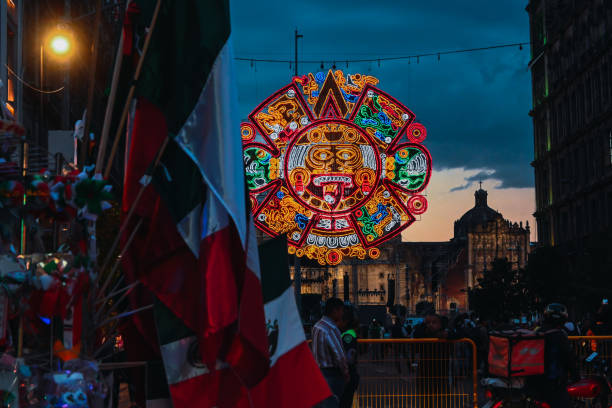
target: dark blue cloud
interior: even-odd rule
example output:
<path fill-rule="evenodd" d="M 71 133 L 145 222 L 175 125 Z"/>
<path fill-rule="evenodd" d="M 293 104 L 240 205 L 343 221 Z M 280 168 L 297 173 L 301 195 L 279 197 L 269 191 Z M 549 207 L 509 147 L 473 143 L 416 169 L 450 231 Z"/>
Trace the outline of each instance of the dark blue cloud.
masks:
<path fill-rule="evenodd" d="M 233 41 L 236 55 L 241 57 L 287 59 L 293 59 L 293 31 L 297 27 L 304 37 L 300 42 L 300 60 L 336 60 L 338 67 L 346 71 L 367 73 L 379 78 L 381 88 L 394 96 L 411 109 L 428 129 L 426 145 L 431 151 L 436 168 L 464 167 L 470 169 L 488 168 L 495 171 L 495 178 L 502 180 L 502 187 L 533 187 L 533 171 L 529 164 L 533 158 L 533 137 L 531 120 L 528 115 L 531 103 L 530 75 L 527 69 L 529 49 L 512 48 L 472 53 L 420 59 L 418 65 L 415 60 L 374 63 L 352 63 L 346 68 L 345 59 L 386 57 L 527 41 L 529 37 L 528 16 L 524 9 L 527 1 L 505 0 L 475 0 L 464 2 L 435 0 L 425 1 L 355 0 L 265 1 L 236 0 L 232 2 Z M 237 62 L 241 118 L 245 118 L 258 103 L 277 89 L 290 82 L 293 70 L 286 64 Z M 321 70 L 318 62 L 299 65 L 300 73 Z"/>
<path fill-rule="evenodd" d="M 491 170 L 487 171 L 481 171 L 471 176 L 464 178 L 466 182 L 465 184 L 451 188 L 450 192 L 465 190 L 472 186 L 474 183 L 479 182 L 490 179 L 496 179 L 495 172 L 496 171 Z M 502 187 L 497 187 L 500 188 Z"/>

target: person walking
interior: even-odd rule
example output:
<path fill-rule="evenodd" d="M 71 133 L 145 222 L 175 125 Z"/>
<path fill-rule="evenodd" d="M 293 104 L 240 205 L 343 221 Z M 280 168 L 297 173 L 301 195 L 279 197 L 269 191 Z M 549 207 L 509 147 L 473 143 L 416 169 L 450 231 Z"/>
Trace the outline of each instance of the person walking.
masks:
<path fill-rule="evenodd" d="M 320 408 L 338 408 L 345 385 L 350 380 L 348 365 L 345 353 L 342 344 L 341 333 L 338 327 L 342 322 L 344 311 L 344 304 L 339 298 L 331 298 L 326 301 L 324 311 L 324 315 L 314 326 L 312 332 L 312 349 L 313 355 L 319 367 L 331 390 L 332 395 L 320 404 Z"/>

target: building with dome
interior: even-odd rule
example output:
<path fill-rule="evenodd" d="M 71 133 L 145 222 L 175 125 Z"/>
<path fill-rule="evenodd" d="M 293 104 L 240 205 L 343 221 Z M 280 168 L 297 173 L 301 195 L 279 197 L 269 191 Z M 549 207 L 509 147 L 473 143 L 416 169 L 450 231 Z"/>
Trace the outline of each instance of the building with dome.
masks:
<path fill-rule="evenodd" d="M 409 313 L 415 313 L 419 304 L 426 302 L 432 303 L 437 311 L 468 311 L 467 289 L 476 285 L 478 278 L 483 276 L 496 258 L 507 258 L 516 269 L 525 267 L 530 249 L 530 225 L 506 220 L 501 213 L 489 207 L 487 202 L 488 192 L 480 188 L 475 193 L 475 205 L 454 223 L 454 238 L 444 242 L 404 242 L 398 237 L 389 241 L 380 247 L 381 253 L 379 259 L 346 259 L 336 267 L 322 266 L 301 259 L 301 293 L 305 308 L 333 296 L 349 301 L 357 306 L 376 307 L 399 305 L 407 307 Z"/>
<path fill-rule="evenodd" d="M 475 192 L 475 206 L 464 214 L 460 219 L 455 222 L 453 240 L 466 250 L 467 257 L 466 278 L 467 286 L 471 287 L 477 284 L 477 279 L 482 277 L 493 260 L 506 258 L 512 264 L 514 269 L 525 267 L 530 249 L 530 227 L 527 220 L 524 227 L 522 222 L 518 223 L 505 220 L 501 214 L 488 206 L 487 199 L 488 193 L 481 188 Z"/>

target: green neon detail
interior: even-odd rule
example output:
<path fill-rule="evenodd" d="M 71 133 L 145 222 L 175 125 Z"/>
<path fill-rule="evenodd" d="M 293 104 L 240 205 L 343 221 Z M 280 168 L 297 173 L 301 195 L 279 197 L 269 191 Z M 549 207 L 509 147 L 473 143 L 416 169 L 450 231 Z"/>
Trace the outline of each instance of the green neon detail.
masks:
<path fill-rule="evenodd" d="M 356 219 L 363 225 L 361 228 L 362 231 L 365 236 L 371 235 L 375 239 L 379 237 L 378 233 L 374 229 L 375 223 L 372 219 L 365 206 L 361 208 L 362 216 Z"/>
<path fill-rule="evenodd" d="M 361 106 L 354 120 L 355 124 L 364 129 L 369 128 L 374 129 L 374 136 L 383 142 L 390 143 L 386 138 L 394 139 L 397 135 L 398 130 L 393 128 L 391 124 L 391 120 L 378 101 L 378 95 L 374 94 L 372 97 L 372 104 L 377 113 L 374 113 L 372 109 L 366 104 Z"/>
<path fill-rule="evenodd" d="M 269 171 L 271 155 L 267 152 L 258 148 L 249 148 L 244 151 L 244 156 L 247 184 L 250 189 L 255 189 L 266 185 L 270 182 Z"/>
<path fill-rule="evenodd" d="M 394 156 L 395 160 L 394 177 L 393 181 L 403 187 L 410 190 L 415 190 L 421 187 L 424 183 L 427 176 L 428 163 L 427 162 L 427 157 L 420 149 L 409 147 L 396 152 Z M 399 154 L 406 151 L 406 157 L 402 158 Z"/>

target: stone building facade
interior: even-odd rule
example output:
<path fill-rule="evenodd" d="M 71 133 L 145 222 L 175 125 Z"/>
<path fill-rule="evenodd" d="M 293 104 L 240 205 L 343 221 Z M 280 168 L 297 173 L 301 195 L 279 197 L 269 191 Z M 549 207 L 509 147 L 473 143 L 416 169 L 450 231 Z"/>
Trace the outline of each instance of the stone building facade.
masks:
<path fill-rule="evenodd" d="M 580 242 L 606 228 L 612 228 L 612 2 L 605 0 L 531 0 L 526 8 L 530 19 L 532 59 L 529 65 L 532 76 L 533 108 L 530 113 L 534 126 L 534 159 L 536 198 L 536 214 L 538 240 L 541 244 L 554 246 Z"/>
<path fill-rule="evenodd" d="M 381 256 L 374 260 L 363 260 L 347 259 L 335 267 L 323 267 L 302 261 L 301 270 L 301 293 L 305 296 L 318 296 L 322 300 L 334 296 L 349 301 L 355 305 L 382 306 L 403 305 L 413 314 L 420 302 L 432 302 L 438 311 L 464 311 L 468 309 L 467 288 L 474 286 L 495 258 L 506 258 L 516 267 L 524 267 L 530 250 L 529 225 L 516 224 L 504 219 L 503 215 L 487 206 L 487 192 L 479 188 L 475 193 L 475 206 L 455 222 L 455 236 L 448 242 L 401 242 L 399 236 L 380 247 Z"/>
<path fill-rule="evenodd" d="M 500 213 L 490 208 L 487 203 L 487 192 L 481 188 L 475 192 L 475 206 L 463 215 L 460 220 L 455 222 L 455 233 L 454 240 L 465 249 L 467 266 L 466 277 L 467 286 L 471 287 L 477 284 L 478 279 L 482 277 L 495 259 L 507 259 L 512 265 L 516 269 L 525 267 L 530 249 L 530 228 L 528 220 L 524 227 L 522 222 L 518 223 L 505 220 Z"/>

